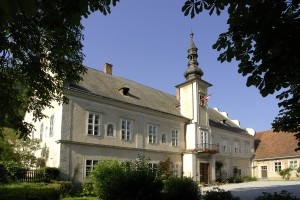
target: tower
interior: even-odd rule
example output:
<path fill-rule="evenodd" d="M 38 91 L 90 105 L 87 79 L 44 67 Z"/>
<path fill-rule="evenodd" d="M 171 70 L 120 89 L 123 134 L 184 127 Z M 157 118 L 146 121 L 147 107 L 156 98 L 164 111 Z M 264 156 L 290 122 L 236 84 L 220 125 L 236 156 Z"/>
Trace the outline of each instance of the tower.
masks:
<path fill-rule="evenodd" d="M 207 100 L 209 96 L 207 93 L 208 87 L 212 86 L 211 84 L 203 80 L 202 81 L 203 72 L 199 65 L 197 58 L 198 58 L 198 50 L 194 42 L 193 33 L 191 33 L 190 44 L 187 51 L 188 53 L 188 66 L 183 75 L 186 80 L 182 83 L 176 86 L 178 95 L 177 96 L 180 102 L 180 110 L 181 114 L 190 119 L 190 123 L 186 127 L 186 150 L 183 156 L 183 171 L 185 176 L 193 177 L 195 180 L 200 181 L 199 176 L 199 157 L 197 156 L 197 152 L 201 145 L 209 144 L 211 139 L 210 129 L 208 121 L 207 104 Z"/>

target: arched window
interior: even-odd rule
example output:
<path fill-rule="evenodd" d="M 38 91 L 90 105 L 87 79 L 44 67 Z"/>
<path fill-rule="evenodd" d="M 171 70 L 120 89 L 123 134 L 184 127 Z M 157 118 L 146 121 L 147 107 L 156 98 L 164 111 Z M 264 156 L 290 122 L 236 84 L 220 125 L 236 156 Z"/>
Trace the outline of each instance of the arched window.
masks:
<path fill-rule="evenodd" d="M 113 124 L 108 124 L 107 127 L 107 136 L 112 136 L 113 138 L 114 134 L 114 128 Z"/>

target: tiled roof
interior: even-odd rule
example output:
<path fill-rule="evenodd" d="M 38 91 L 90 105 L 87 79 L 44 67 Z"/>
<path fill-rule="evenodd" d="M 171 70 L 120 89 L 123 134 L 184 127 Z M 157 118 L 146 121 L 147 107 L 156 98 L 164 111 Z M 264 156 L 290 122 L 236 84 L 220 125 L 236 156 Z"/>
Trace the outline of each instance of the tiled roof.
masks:
<path fill-rule="evenodd" d="M 78 83 L 80 84 L 69 84 L 69 88 L 70 88 L 86 93 L 98 96 L 109 98 L 118 101 L 153 110 L 185 118 L 185 117 L 181 115 L 179 107 L 180 102 L 176 98 L 175 96 L 149 87 L 132 81 L 127 79 L 111 75 L 105 73 L 91 68 L 87 68 L 87 72 L 82 76 L 83 80 Z M 220 122 L 225 118 L 219 112 L 213 109 L 209 108 L 208 112 L 210 120 L 210 125 L 216 127 L 238 133 L 246 134 L 245 130 L 240 128 L 229 120 L 226 121 L 226 125 Z M 123 93 L 119 90 L 124 87 L 129 88 L 129 92 L 128 96 L 121 94 Z"/>
<path fill-rule="evenodd" d="M 295 153 L 295 149 L 299 146 L 297 146 L 298 142 L 295 138 L 293 133 L 279 132 L 273 132 L 272 130 L 269 130 L 265 131 L 256 133 L 254 137 L 255 139 L 255 155 L 254 159 L 260 159 L 275 158 L 291 156 L 300 156 L 300 151 L 296 152 Z"/>

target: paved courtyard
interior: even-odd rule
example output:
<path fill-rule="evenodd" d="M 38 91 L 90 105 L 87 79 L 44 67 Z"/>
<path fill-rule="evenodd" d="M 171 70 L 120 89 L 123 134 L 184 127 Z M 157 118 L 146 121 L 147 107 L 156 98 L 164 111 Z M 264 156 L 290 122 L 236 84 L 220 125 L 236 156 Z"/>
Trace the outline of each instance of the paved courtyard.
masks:
<path fill-rule="evenodd" d="M 253 200 L 264 192 L 274 193 L 275 192 L 279 193 L 283 190 L 286 190 L 291 193 L 299 199 L 300 199 L 300 181 L 253 181 L 253 182 L 230 184 L 220 185 L 219 188 L 222 189 L 227 190 L 225 191 L 230 190 L 234 196 L 237 196 L 241 198 L 241 200 Z M 206 187 L 202 187 L 202 192 L 204 191 L 211 190 L 213 187 L 217 187 L 215 186 L 210 186 Z"/>

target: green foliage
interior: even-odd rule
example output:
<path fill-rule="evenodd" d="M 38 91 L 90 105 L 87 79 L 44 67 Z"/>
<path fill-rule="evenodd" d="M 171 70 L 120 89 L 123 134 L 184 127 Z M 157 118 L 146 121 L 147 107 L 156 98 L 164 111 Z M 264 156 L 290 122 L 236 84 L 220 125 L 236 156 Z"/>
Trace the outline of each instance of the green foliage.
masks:
<path fill-rule="evenodd" d="M 4 173 L 3 176 L 3 181 L 6 182 L 13 182 L 18 180 L 23 177 L 27 170 L 27 168 L 25 168 L 25 166 L 17 162 L 11 161 L 9 161 L 4 163 L 5 162 L 0 163 L 0 164 L 4 166 L 2 167 L 6 170 L 1 171 Z"/>
<path fill-rule="evenodd" d="M 163 195 L 163 199 L 165 200 L 184 199 L 195 200 L 199 200 L 201 196 L 201 193 L 199 187 L 196 182 L 195 182 L 190 178 L 185 177 L 181 178 L 177 177 L 172 177 L 164 181 Z"/>
<path fill-rule="evenodd" d="M 282 178 L 282 179 L 289 180 L 291 175 L 291 172 L 294 170 L 290 167 L 288 168 L 284 168 L 286 169 L 281 170 L 278 172 L 279 174 Z"/>
<path fill-rule="evenodd" d="M 52 167 L 46 167 L 43 169 L 45 176 L 45 180 L 47 181 L 54 180 L 58 180 L 60 176 L 60 170 L 58 168 Z"/>
<path fill-rule="evenodd" d="M 300 41 L 298 38 L 300 31 L 299 26 L 300 4 L 299 0 L 290 0 L 292 1 L 280 0 L 250 1 L 212 0 L 187 0 L 181 9 L 185 16 L 189 15 L 193 18 L 197 14 L 206 11 L 211 15 L 215 12 L 218 16 L 222 10 L 226 10 L 229 16 L 227 22 L 229 26 L 228 30 L 220 35 L 213 48 L 221 52 L 218 58 L 219 62 L 230 62 L 234 59 L 239 62 L 238 68 L 238 72 L 247 77 L 247 86 L 256 86 L 263 97 L 272 94 L 277 93 L 278 105 L 280 109 L 278 116 L 274 119 L 272 126 L 275 131 L 281 131 L 295 133 L 296 139 L 300 140 L 300 94 L 300 58 L 297 53 L 300 45 Z M 298 145 L 298 150 L 300 150 L 300 141 Z"/>
<path fill-rule="evenodd" d="M 59 185 L 55 184 L 46 184 L 38 183 L 40 184 L 34 183 L 21 183 L 23 184 L 17 183 L 19 184 L 10 184 L 0 185 L 0 199 L 3 200 L 10 200 L 15 199 L 30 200 L 34 199 L 35 200 L 59 200 L 60 198 L 60 192 Z"/>
<path fill-rule="evenodd" d="M 62 96 L 64 86 L 69 83 L 75 83 L 81 80 L 81 74 L 85 72 L 86 68 L 81 64 L 84 56 L 82 52 L 82 43 L 83 38 L 82 31 L 81 18 L 86 17 L 93 12 L 98 11 L 105 15 L 111 12 L 110 7 L 115 5 L 120 0 L 97 0 L 69 1 L 53 0 L 49 1 L 29 0 L 19 1 L 21 0 L 3 0 L 0 4 L 0 92 L 0 135 L 3 127 L 11 127 L 17 130 L 20 137 L 25 139 L 31 131 L 35 128 L 30 124 L 23 121 L 25 111 L 32 112 L 35 121 L 45 117 L 42 111 L 47 107 L 51 107 L 51 102 L 54 101 L 67 103 L 67 99 Z"/>
<path fill-rule="evenodd" d="M 230 191 L 226 191 L 223 189 L 217 188 L 219 187 L 214 187 L 213 189 L 206 191 L 204 196 L 204 200 L 238 200 L 241 198 L 237 197 L 234 197 L 231 193 Z"/>
<path fill-rule="evenodd" d="M 60 193 L 63 197 L 65 196 L 69 196 L 71 194 L 73 187 L 73 185 L 71 181 L 52 181 L 51 183 L 57 184 L 59 185 L 59 189 Z"/>
<path fill-rule="evenodd" d="M 83 187 L 82 191 L 79 196 L 84 196 L 88 197 L 93 196 L 97 196 L 96 193 L 94 186 L 94 182 L 89 178 L 83 183 Z"/>
<path fill-rule="evenodd" d="M 269 193 L 265 192 L 264 191 L 262 195 L 261 195 L 254 199 L 257 200 L 297 200 L 296 196 L 292 196 L 292 193 L 287 192 L 286 190 L 282 190 L 279 194 L 275 192 L 274 193 L 274 194 Z"/>
<path fill-rule="evenodd" d="M 136 161 L 132 162 L 119 163 L 118 161 L 114 160 L 108 160 L 99 162 L 91 173 L 91 177 L 94 182 L 94 186 L 100 199 L 112 200 L 125 199 L 139 199 L 143 200 L 152 199 L 161 199 L 162 182 L 157 176 L 157 171 L 152 169 L 149 164 L 149 160 L 142 156 L 140 156 Z"/>
<path fill-rule="evenodd" d="M 24 139 L 19 139 L 13 134 L 13 130 L 11 129 L 6 128 L 5 127 L 4 132 L 2 139 L 0 136 L 0 162 L 10 162 L 23 163 L 22 165 L 29 168 L 37 165 L 37 159 L 34 155 L 34 152 L 40 149 L 40 140 L 38 139 L 32 139 L 32 140 L 28 138 L 23 140 Z"/>
<path fill-rule="evenodd" d="M 167 179 L 173 176 L 173 161 L 172 163 L 169 157 L 167 158 L 163 161 L 160 161 L 159 164 L 159 173 L 161 174 L 162 178 Z"/>

